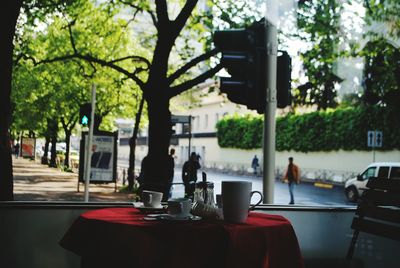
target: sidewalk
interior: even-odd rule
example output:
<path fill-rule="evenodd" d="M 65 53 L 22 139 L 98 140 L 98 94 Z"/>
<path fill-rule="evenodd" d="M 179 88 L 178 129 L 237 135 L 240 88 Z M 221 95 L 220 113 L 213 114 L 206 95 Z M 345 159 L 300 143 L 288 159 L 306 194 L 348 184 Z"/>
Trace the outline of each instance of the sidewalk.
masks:
<path fill-rule="evenodd" d="M 13 156 L 14 193 L 14 201 L 84 201 L 84 184 L 80 183 L 80 192 L 77 192 L 78 175 L 75 173 L 62 172 L 59 168 L 51 168 L 46 165 L 42 165 L 31 160 L 20 158 L 16 159 Z M 114 192 L 115 187 L 114 183 L 100 185 L 90 184 L 89 191 L 89 201 L 120 201 L 124 202 L 128 201 L 132 201 L 127 193 Z"/>

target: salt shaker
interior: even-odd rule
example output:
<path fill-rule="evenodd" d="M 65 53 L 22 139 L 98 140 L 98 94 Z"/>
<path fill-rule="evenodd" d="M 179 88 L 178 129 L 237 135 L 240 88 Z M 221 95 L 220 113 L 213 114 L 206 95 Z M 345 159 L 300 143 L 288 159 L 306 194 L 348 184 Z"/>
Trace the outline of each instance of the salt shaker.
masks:
<path fill-rule="evenodd" d="M 202 172 L 202 180 L 201 182 L 197 182 L 195 187 L 194 198 L 193 202 L 201 202 L 208 206 L 210 206 L 215 207 L 214 190 L 214 185 L 212 182 L 208 182 L 207 180 L 207 176 L 205 172 Z"/>

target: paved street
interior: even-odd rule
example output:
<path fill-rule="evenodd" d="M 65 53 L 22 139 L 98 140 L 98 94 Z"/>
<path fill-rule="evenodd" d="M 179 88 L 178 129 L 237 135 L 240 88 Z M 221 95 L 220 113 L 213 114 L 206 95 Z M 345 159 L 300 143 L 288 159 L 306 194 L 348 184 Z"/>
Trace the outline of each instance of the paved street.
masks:
<path fill-rule="evenodd" d="M 51 168 L 29 160 L 20 158 L 18 159 L 13 158 L 14 174 L 14 193 L 16 201 L 84 201 L 84 185 L 80 183 L 80 192 L 77 192 L 77 174 L 73 173 L 63 172 L 56 168 Z M 335 187 L 328 189 L 316 187 L 312 184 L 308 183 L 301 183 L 295 187 L 295 200 L 297 205 L 306 205 L 339 206 L 354 205 L 346 202 L 342 187 Z M 128 194 L 114 191 L 115 185 L 114 183 L 99 185 L 90 184 L 90 201 L 132 201 L 132 196 Z M 262 191 L 262 181 L 260 177 L 241 176 L 224 174 L 211 172 L 207 172 L 208 180 L 214 182 L 215 187 L 214 192 L 217 194 L 221 192 L 221 181 L 226 180 L 242 180 L 251 181 L 253 190 Z M 289 194 L 287 185 L 278 181 L 275 183 L 274 204 L 288 204 L 289 200 Z M 177 167 L 175 171 L 175 176 L 174 183 L 179 183 L 173 186 L 173 197 L 182 197 L 184 194 L 184 188 L 181 184 L 181 168 Z M 258 196 L 254 194 L 253 201 L 258 201 Z M 117 186 L 121 188 L 121 181 L 119 181 Z M 201 178 L 201 171 L 199 171 L 199 178 Z"/>
<path fill-rule="evenodd" d="M 321 206 L 354 206 L 354 204 L 348 203 L 345 198 L 342 187 L 335 186 L 331 189 L 316 187 L 310 183 L 301 183 L 295 186 L 295 201 L 297 205 L 308 205 L 312 206 L 316 205 Z M 242 176 L 223 174 L 211 172 L 207 172 L 208 180 L 214 182 L 215 187 L 214 192 L 217 193 L 221 193 L 221 181 L 228 180 L 243 180 L 252 182 L 252 190 L 262 191 L 262 179 L 258 177 Z M 289 202 L 289 196 L 288 185 L 279 181 L 276 181 L 274 195 L 274 203 L 287 205 Z M 183 197 L 184 189 L 182 185 L 175 185 L 173 191 L 173 196 Z M 181 183 L 181 171 L 177 170 L 175 173 L 174 183 Z M 253 198 L 253 202 L 257 202 L 259 196 L 255 194 Z M 201 178 L 201 172 L 199 172 L 198 177 Z"/>
<path fill-rule="evenodd" d="M 14 191 L 14 197 L 15 201 L 84 201 L 84 185 L 80 183 L 80 192 L 77 192 L 77 186 L 78 176 L 74 173 L 62 172 L 57 168 L 50 168 L 30 160 L 20 158 L 16 159 L 13 157 Z M 116 192 L 114 190 L 114 184 L 95 185 L 91 184 L 90 187 L 90 201 L 131 201 L 128 194 Z"/>
<path fill-rule="evenodd" d="M 331 189 L 316 187 L 311 183 L 303 182 L 295 186 L 295 202 L 297 205 L 318 206 L 354 206 L 355 204 L 347 202 L 342 187 L 335 186 Z M 262 179 L 258 177 L 242 176 L 238 175 L 210 172 L 206 172 L 208 180 L 214 182 L 215 186 L 214 193 L 219 194 L 221 191 L 221 181 L 226 180 L 244 180 L 252 182 L 252 190 L 262 191 Z M 288 188 L 288 185 L 276 180 L 274 194 L 274 204 L 287 205 L 290 200 Z M 180 197 L 184 196 L 184 188 L 182 184 L 178 184 L 173 187 L 172 194 L 173 197 Z M 174 183 L 182 183 L 181 176 L 181 167 L 176 167 L 174 175 Z M 123 158 L 118 158 L 118 165 L 119 167 L 127 169 L 128 165 L 128 160 Z M 255 194 L 253 200 L 256 203 L 258 199 L 258 195 Z M 198 173 L 198 178 L 201 179 L 201 169 Z"/>

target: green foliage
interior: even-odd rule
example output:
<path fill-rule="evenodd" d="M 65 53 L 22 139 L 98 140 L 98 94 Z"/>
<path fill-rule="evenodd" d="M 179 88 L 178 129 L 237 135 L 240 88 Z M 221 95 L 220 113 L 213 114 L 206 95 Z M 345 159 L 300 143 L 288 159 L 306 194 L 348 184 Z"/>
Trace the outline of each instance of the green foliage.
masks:
<path fill-rule="evenodd" d="M 342 81 L 334 72 L 334 63 L 341 55 L 338 49 L 340 28 L 340 13 L 342 8 L 337 0 L 325 0 L 321 1 L 308 1 L 300 5 L 298 11 L 298 24 L 299 30 L 298 37 L 303 40 L 307 41 L 310 45 L 309 49 L 301 54 L 301 58 L 303 62 L 303 68 L 308 79 L 308 83 L 298 87 L 294 92 L 293 102 L 298 105 L 316 105 L 319 110 L 324 110 L 328 108 L 333 108 L 337 106 L 337 92 L 334 86 Z"/>
<path fill-rule="evenodd" d="M 400 37 L 400 1 L 396 0 L 383 0 L 379 1 L 373 0 L 364 0 L 364 6 L 366 9 L 365 22 L 370 26 L 364 36 L 369 41 L 359 53 L 365 59 L 364 78 L 365 91 L 363 97 L 365 101 L 372 104 L 377 103 L 393 107 L 397 107 L 400 100 L 400 50 L 396 44 L 396 40 Z"/>
<path fill-rule="evenodd" d="M 368 42 L 360 53 L 365 59 L 364 75 L 365 93 L 364 99 L 372 103 L 380 101 L 385 104 L 393 107 L 398 106 L 400 99 L 400 49 L 396 48 L 385 39 L 383 38 L 378 38 L 378 39 Z"/>
<path fill-rule="evenodd" d="M 389 34 L 394 37 L 400 37 L 400 1 L 396 0 L 379 0 L 381 1 L 373 0 L 364 0 L 364 5 L 366 9 L 366 21 L 369 25 L 376 23 L 374 22 L 379 22 L 383 23 Z"/>
<path fill-rule="evenodd" d="M 342 150 L 371 150 L 367 146 L 367 131 L 372 130 L 379 130 L 383 131 L 383 145 L 382 150 L 400 149 L 400 125 L 399 110 L 391 109 L 380 107 L 362 107 L 354 108 L 338 109 L 334 111 L 319 111 L 301 115 L 289 114 L 283 117 L 277 118 L 276 125 L 276 150 L 281 151 L 292 150 L 302 152 Z M 218 142 L 221 147 L 227 147 L 243 149 L 250 149 L 261 148 L 262 132 L 263 123 L 262 118 L 249 116 L 243 117 L 233 116 L 235 117 L 226 117 L 217 123 L 217 132 Z"/>
<path fill-rule="evenodd" d="M 217 123 L 217 132 L 218 142 L 221 147 L 236 147 L 238 146 L 243 149 L 252 149 L 261 147 L 261 143 L 263 130 L 262 117 L 260 116 L 253 117 L 249 115 L 243 116 L 233 115 L 235 116 L 231 116 L 225 117 Z"/>
<path fill-rule="evenodd" d="M 103 119 L 101 127 L 104 130 L 113 130 L 115 117 L 131 117 L 135 108 L 136 100 L 142 95 L 137 86 L 133 81 L 126 79 L 125 75 L 116 71 L 77 59 L 72 59 L 37 65 L 31 58 L 39 59 L 56 57 L 74 52 L 73 44 L 77 50 L 107 59 L 121 58 L 127 50 L 134 50 L 138 53 L 146 54 L 131 38 L 131 31 L 125 27 L 126 23 L 120 19 L 113 17 L 117 11 L 104 5 L 95 5 L 85 0 L 79 0 L 63 9 L 63 16 L 57 13 L 49 13 L 42 19 L 41 26 L 34 28 L 29 24 L 19 23 L 19 33 L 14 51 L 13 100 L 15 104 L 13 116 L 13 131 L 30 130 L 43 133 L 42 129 L 46 128 L 46 119 L 55 118 L 64 122 L 71 128 L 75 126 L 80 104 L 90 101 L 92 83 L 97 85 L 96 104 L 96 111 Z M 72 45 L 69 29 L 74 40 Z M 129 63 L 121 62 L 120 67 Z"/>

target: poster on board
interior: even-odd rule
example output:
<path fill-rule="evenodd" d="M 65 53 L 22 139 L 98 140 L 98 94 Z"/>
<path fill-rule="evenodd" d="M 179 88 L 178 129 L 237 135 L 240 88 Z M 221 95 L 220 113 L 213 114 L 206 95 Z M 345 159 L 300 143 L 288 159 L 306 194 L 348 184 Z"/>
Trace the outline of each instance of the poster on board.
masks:
<path fill-rule="evenodd" d="M 34 158 L 35 156 L 35 146 L 36 140 L 35 138 L 23 137 L 21 139 L 21 153 L 22 157 Z"/>
<path fill-rule="evenodd" d="M 116 146 L 117 138 L 116 133 L 108 133 L 104 132 L 101 134 L 97 134 L 93 135 L 92 148 L 91 164 L 90 175 L 90 182 L 98 183 L 115 182 L 116 172 Z M 84 182 L 84 167 L 83 163 L 86 158 L 86 148 L 88 137 L 87 132 L 83 136 L 83 141 L 81 144 L 81 150 L 80 157 L 80 165 L 79 180 Z"/>

